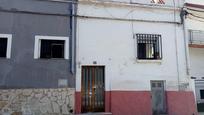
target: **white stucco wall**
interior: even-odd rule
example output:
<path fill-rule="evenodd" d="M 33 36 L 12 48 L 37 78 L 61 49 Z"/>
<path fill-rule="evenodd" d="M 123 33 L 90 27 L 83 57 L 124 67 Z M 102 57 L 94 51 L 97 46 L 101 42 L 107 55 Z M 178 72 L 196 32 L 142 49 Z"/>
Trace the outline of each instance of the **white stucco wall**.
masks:
<path fill-rule="evenodd" d="M 113 90 L 123 90 L 134 91 L 138 90 L 147 91 L 151 90 L 150 83 L 151 80 L 166 80 L 166 89 L 171 91 L 178 90 L 178 78 L 180 83 L 189 83 L 189 77 L 186 73 L 186 69 L 185 50 L 182 27 L 181 25 L 166 23 L 157 23 L 149 22 L 133 21 L 135 22 L 127 21 L 123 21 L 113 20 L 78 18 L 77 21 L 77 61 L 76 90 L 79 91 L 81 90 L 81 65 L 94 65 L 93 62 L 97 60 L 97 65 L 105 65 L 105 85 L 106 91 Z M 106 7 L 94 4 L 90 5 L 84 4 L 79 4 L 78 8 L 78 14 L 81 15 L 103 17 L 120 18 L 124 18 L 131 19 L 132 16 L 135 19 L 151 20 L 160 21 L 174 21 L 174 10 L 167 10 L 147 8 L 129 7 Z M 151 62 L 141 63 L 137 62 L 136 57 L 136 42 L 132 35 L 137 33 L 154 34 L 162 34 L 162 39 L 163 59 L 159 62 Z M 178 69 L 179 71 L 178 73 L 177 68 L 176 46 L 175 39 L 177 40 L 178 59 L 179 65 Z M 177 10 L 176 19 L 179 23 L 180 20 L 179 17 L 179 13 Z M 176 33 L 174 32 L 176 27 Z"/>
<path fill-rule="evenodd" d="M 200 77 L 204 77 L 204 49 L 200 48 L 190 48 L 190 53 L 191 67 L 191 75 L 195 77 L 202 78 Z"/>

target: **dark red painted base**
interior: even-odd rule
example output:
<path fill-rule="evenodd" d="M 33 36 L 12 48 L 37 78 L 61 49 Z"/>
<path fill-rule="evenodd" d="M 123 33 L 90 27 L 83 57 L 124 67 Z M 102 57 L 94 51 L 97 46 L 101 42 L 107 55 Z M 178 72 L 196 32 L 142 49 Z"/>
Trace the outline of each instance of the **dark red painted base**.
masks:
<path fill-rule="evenodd" d="M 106 92 L 105 95 L 105 112 L 110 112 L 114 114 L 112 115 L 152 115 L 151 98 L 151 92 L 149 91 L 112 91 L 110 92 Z M 194 97 L 193 92 L 184 92 L 172 91 L 168 91 L 166 92 L 167 98 L 167 103 L 168 111 L 168 115 L 197 115 L 196 107 Z M 76 97 L 75 104 L 76 110 L 75 108 L 75 113 L 81 113 L 81 94 L 80 92 L 76 92 Z"/>
<path fill-rule="evenodd" d="M 75 92 L 75 113 L 77 114 L 81 113 L 81 92 Z"/>
<path fill-rule="evenodd" d="M 195 100 L 193 92 L 184 92 L 168 91 L 167 94 L 167 99 L 168 111 L 168 115 L 195 115 L 199 114 L 197 112 L 197 108 L 195 102 Z"/>
<path fill-rule="evenodd" d="M 114 115 L 150 115 L 152 114 L 151 107 L 151 97 L 150 92 L 144 91 L 131 92 L 127 91 L 113 91 L 108 93 L 112 94 L 111 95 L 111 109 L 110 109 L 113 114 Z"/>

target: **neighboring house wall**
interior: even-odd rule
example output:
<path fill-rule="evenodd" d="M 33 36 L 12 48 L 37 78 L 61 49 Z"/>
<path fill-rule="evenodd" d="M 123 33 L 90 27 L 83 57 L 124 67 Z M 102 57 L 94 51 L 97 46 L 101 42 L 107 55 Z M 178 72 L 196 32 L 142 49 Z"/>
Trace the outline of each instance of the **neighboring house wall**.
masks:
<path fill-rule="evenodd" d="M 176 2 L 177 9 L 174 11 L 173 5 L 173 1 L 167 0 L 166 7 L 163 5 L 157 6 L 139 5 L 133 3 L 146 3 L 150 4 L 150 0 L 132 0 L 133 4 L 129 4 L 127 0 L 120 1 L 128 3 L 127 4 L 110 2 L 101 4 L 100 2 L 87 3 L 85 0 L 80 1 L 78 7 L 78 14 L 79 16 L 77 20 L 77 49 L 77 62 L 76 87 L 76 107 L 77 113 L 81 113 L 81 86 L 82 66 L 105 66 L 105 110 L 107 112 L 111 112 L 115 115 L 125 114 L 129 115 L 138 114 L 148 115 L 152 114 L 151 88 L 150 84 L 151 80 L 161 80 L 165 81 L 165 88 L 167 99 L 167 107 L 169 115 L 189 115 L 196 114 L 195 105 L 192 89 L 189 85 L 190 76 L 187 73 L 187 67 L 185 55 L 185 48 L 186 48 L 184 40 L 182 24 L 177 24 L 181 22 L 179 16 L 180 12 L 179 8 L 182 7 L 182 0 L 181 3 Z M 162 38 L 162 50 L 163 56 L 162 60 L 150 61 L 145 61 L 137 60 L 137 50 L 136 39 L 133 38 L 133 35 L 138 33 L 151 34 L 161 34 Z M 183 85 L 187 85 L 187 87 L 182 87 Z M 190 106 L 182 106 L 184 105 L 192 105 Z M 176 17 L 174 18 L 174 12 Z"/>
<path fill-rule="evenodd" d="M 201 99 L 201 97 L 200 90 L 204 90 L 204 82 L 202 82 L 204 75 L 204 70 L 203 72 L 204 67 L 203 63 L 204 59 L 203 60 L 204 54 L 204 49 L 202 48 L 190 48 L 189 51 L 190 49 L 190 54 L 191 70 L 191 76 L 197 79 L 198 80 L 192 82 L 195 82 L 195 90 L 196 100 L 198 103 L 203 102 L 204 102 L 204 99 Z"/>
<path fill-rule="evenodd" d="M 0 34 L 8 34 L 12 35 L 11 56 L 9 59 L 4 58 L 0 58 L 0 114 L 22 114 L 26 115 L 57 114 L 68 114 L 73 113 L 74 105 L 75 80 L 74 73 L 71 73 L 71 62 L 73 58 L 71 54 L 72 48 L 74 44 L 72 44 L 71 29 L 71 19 L 70 15 L 71 11 L 71 5 L 67 2 L 53 2 L 49 1 L 29 0 L 0 0 Z M 67 59 L 34 59 L 35 41 L 37 35 L 40 36 L 48 36 L 63 37 L 68 39 L 69 47 L 65 50 L 69 56 Z"/>
<path fill-rule="evenodd" d="M 193 79 L 195 80 L 192 80 L 192 83 L 195 84 L 194 89 L 195 94 L 197 103 L 198 105 L 198 111 L 204 111 L 203 109 L 204 105 L 200 103 L 204 103 L 204 99 L 201 99 L 201 90 L 204 90 L 204 81 L 203 83 L 204 77 L 204 70 L 203 72 L 204 66 L 204 48 L 204 39 L 203 35 L 204 31 L 204 23 L 202 17 L 204 16 L 204 13 L 202 13 L 204 8 L 203 3 L 203 1 L 189 1 L 189 4 L 185 5 L 187 6 L 187 11 L 189 14 L 187 15 L 186 24 L 186 28 L 187 38 L 189 41 L 189 48 L 190 66 L 190 73 Z M 193 6 L 192 7 L 192 3 L 197 4 Z M 195 17 L 196 16 L 200 16 L 202 18 Z M 197 10 L 192 10 L 195 9 Z"/>
<path fill-rule="evenodd" d="M 58 81 L 61 79 L 67 80 L 68 87 L 75 88 L 75 80 L 74 75 L 70 73 L 70 58 L 66 60 L 64 59 L 34 59 L 34 53 L 35 37 L 36 35 L 49 36 L 57 36 L 68 37 L 71 42 L 70 29 L 70 17 L 68 16 L 70 13 L 70 6 L 68 3 L 50 2 L 23 0 L 19 1 L 11 0 L 1 0 L 0 3 L 0 19 L 1 17 L 0 26 L 0 34 L 12 34 L 11 59 L 0 59 L 0 87 L 5 88 L 58 88 Z M 71 50 L 71 44 L 69 50 L 69 54 Z"/>

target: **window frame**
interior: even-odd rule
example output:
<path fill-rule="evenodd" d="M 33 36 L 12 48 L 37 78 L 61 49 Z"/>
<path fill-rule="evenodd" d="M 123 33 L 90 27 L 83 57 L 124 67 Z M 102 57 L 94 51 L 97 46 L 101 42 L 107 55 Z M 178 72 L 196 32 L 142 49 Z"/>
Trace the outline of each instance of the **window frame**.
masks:
<path fill-rule="evenodd" d="M 8 38 L 7 39 L 7 44 L 6 57 L 0 57 L 0 58 L 4 58 L 9 59 L 11 58 L 11 52 L 12 38 L 12 34 L 0 34 L 0 39 Z"/>
<path fill-rule="evenodd" d="M 162 35 L 160 34 L 151 34 L 141 33 L 137 33 L 135 34 L 136 44 L 136 57 L 138 61 L 143 61 L 147 62 L 145 61 L 154 62 L 158 62 L 156 61 L 160 62 L 163 58 L 163 53 L 162 48 L 163 50 L 162 45 Z M 155 58 L 150 59 L 152 58 L 145 58 L 143 59 L 139 58 L 139 46 L 138 39 L 141 39 L 137 36 L 142 36 L 140 35 L 149 36 L 147 35 L 152 36 L 157 36 L 158 42 L 159 47 L 158 45 L 159 53 L 159 58 L 153 59 Z M 153 38 L 147 38 L 149 37 L 143 39 L 150 39 L 150 40 Z"/>
<path fill-rule="evenodd" d="M 43 59 L 45 58 L 40 58 L 41 48 L 41 40 L 63 40 L 65 41 L 64 46 L 64 58 L 47 58 L 50 59 L 69 59 L 69 37 L 57 36 L 48 36 L 36 35 L 35 38 L 34 54 L 34 59 Z"/>

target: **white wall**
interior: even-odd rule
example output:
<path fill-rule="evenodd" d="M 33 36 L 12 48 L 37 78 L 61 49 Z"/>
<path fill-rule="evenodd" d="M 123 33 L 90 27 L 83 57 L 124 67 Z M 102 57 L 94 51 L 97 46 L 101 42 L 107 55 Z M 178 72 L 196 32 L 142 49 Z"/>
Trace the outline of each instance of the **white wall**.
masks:
<path fill-rule="evenodd" d="M 200 48 L 190 48 L 190 53 L 191 67 L 191 75 L 197 77 L 204 77 L 204 49 Z"/>
<path fill-rule="evenodd" d="M 200 48 L 189 48 L 190 61 L 191 69 L 190 67 L 191 71 L 191 76 L 199 77 L 197 78 L 199 79 L 201 79 L 199 78 L 204 77 L 204 70 L 203 72 L 204 66 L 204 49 Z M 204 22 L 202 22 L 195 20 L 191 19 L 187 19 L 186 22 L 186 27 L 187 31 L 190 30 L 197 30 L 204 31 Z M 190 37 L 191 36 L 187 36 L 189 40 Z"/>
<path fill-rule="evenodd" d="M 196 77 L 198 80 L 202 78 L 203 76 L 204 78 L 204 49 L 200 48 L 189 48 L 190 59 L 191 69 L 191 76 Z M 201 100 L 200 97 L 200 89 L 204 89 L 204 84 L 202 85 L 196 85 L 195 81 L 193 80 L 190 82 L 195 83 L 194 90 L 195 95 L 197 102 L 204 102 L 204 100 Z"/>
<path fill-rule="evenodd" d="M 106 90 L 126 90 L 130 91 L 141 90 L 150 90 L 150 80 L 166 80 L 166 90 L 178 90 L 178 74 L 177 69 L 175 36 L 177 40 L 178 57 L 179 65 L 179 78 L 180 82 L 189 83 L 189 77 L 186 72 L 185 50 L 182 27 L 183 26 L 174 24 L 166 23 L 157 23 L 147 22 L 133 21 L 135 22 L 127 21 L 123 21 L 96 19 L 78 18 L 77 21 L 77 44 L 78 48 L 77 52 L 77 73 L 76 78 L 77 83 L 76 90 L 79 91 L 81 90 L 81 65 L 94 65 L 92 61 L 97 61 L 97 65 L 105 65 L 105 74 Z M 105 17 L 112 17 L 123 18 L 127 16 L 126 18 L 131 18 L 131 15 L 127 15 L 130 11 L 134 19 L 154 20 L 159 21 L 174 21 L 174 10 L 165 10 L 140 8 L 134 7 L 134 11 L 131 7 L 106 7 L 98 5 L 89 5 L 79 4 L 79 8 L 78 13 L 80 15 L 92 16 Z M 159 62 L 150 62 L 142 63 L 137 62 L 136 57 L 136 45 L 135 40 L 132 35 L 137 33 L 156 34 L 162 34 L 162 39 L 163 59 Z M 179 11 L 176 16 L 178 22 L 180 21 L 179 16 Z M 175 25 L 177 33 L 175 33 Z"/>

